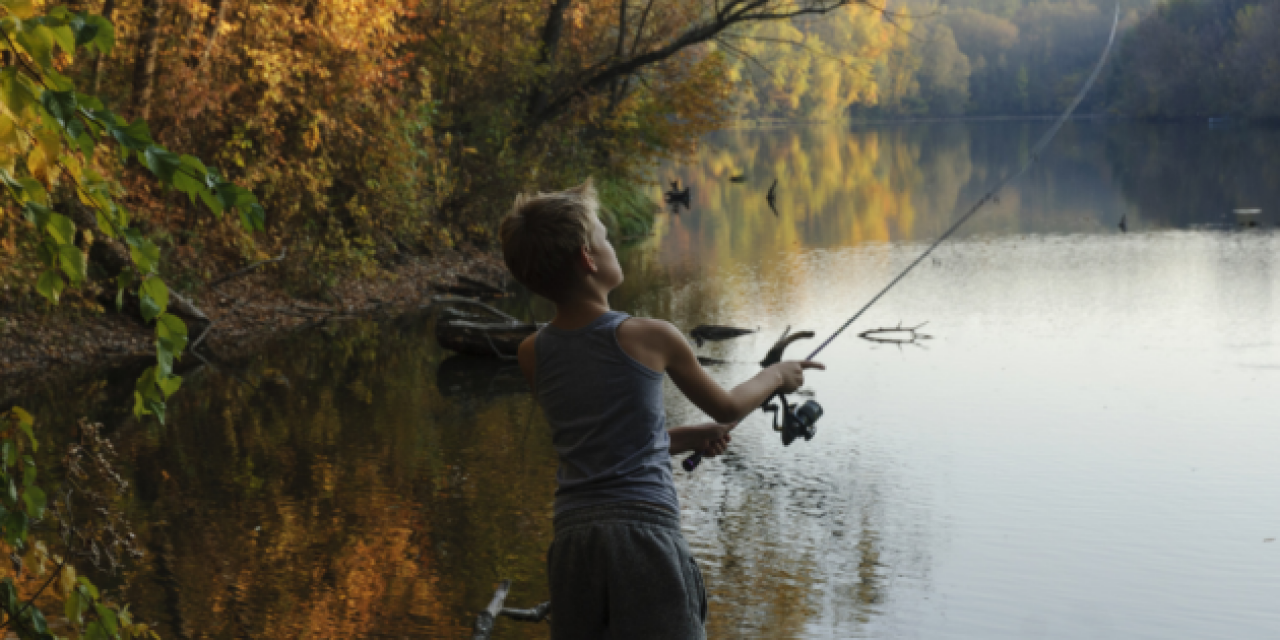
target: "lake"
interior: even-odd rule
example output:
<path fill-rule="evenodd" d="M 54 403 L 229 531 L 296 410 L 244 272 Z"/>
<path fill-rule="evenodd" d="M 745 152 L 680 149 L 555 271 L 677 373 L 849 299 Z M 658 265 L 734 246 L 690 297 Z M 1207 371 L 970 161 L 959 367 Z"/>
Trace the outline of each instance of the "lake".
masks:
<path fill-rule="evenodd" d="M 715 638 L 1280 638 L 1280 178 L 1280 129 L 1078 120 L 1065 127 L 1044 158 L 820 355 L 828 371 L 809 373 L 805 390 L 826 409 L 814 439 L 784 447 L 759 411 L 740 425 L 729 453 L 677 478 L 685 531 L 712 593 L 708 633 Z M 545 425 L 513 366 L 454 357 L 435 346 L 430 316 L 336 323 L 292 337 L 248 360 L 190 374 L 165 427 L 126 418 L 131 377 L 105 374 L 81 389 L 76 403 L 29 398 L 45 428 L 60 432 L 84 414 L 107 425 L 136 490 L 130 513 L 147 555 L 107 582 L 168 637 L 463 637 L 500 578 L 512 578 L 511 607 L 542 601 L 556 461 Z M 698 353 L 727 361 L 709 370 L 727 386 L 743 380 L 786 326 L 827 336 L 911 261 L 986 189 L 1021 163 L 1048 121 L 803 127 L 719 132 L 686 164 L 657 169 L 657 178 L 691 186 L 691 208 L 661 215 L 653 235 L 619 251 L 628 280 L 612 298 L 618 310 L 670 320 L 685 331 L 703 322 L 758 328 L 760 333 L 703 347 Z M 901 323 L 932 336 L 913 345 L 874 343 L 856 334 Z M 670 423 L 702 421 L 703 417 L 668 384 Z M 495 638 L 546 637 L 546 627 L 503 620 Z M 548 320 L 550 306 L 513 298 L 503 306 Z M 1237 226 L 1233 208 L 1263 208 L 1258 227 Z M 764 198 L 777 178 L 776 214 Z M 790 350 L 798 358 L 817 344 L 808 340 Z"/>

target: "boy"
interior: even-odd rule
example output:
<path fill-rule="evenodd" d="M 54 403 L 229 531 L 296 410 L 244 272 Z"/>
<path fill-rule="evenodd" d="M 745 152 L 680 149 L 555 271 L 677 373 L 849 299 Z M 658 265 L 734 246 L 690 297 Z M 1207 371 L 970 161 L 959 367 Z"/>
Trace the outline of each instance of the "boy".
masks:
<path fill-rule="evenodd" d="M 500 229 L 505 263 L 519 282 L 555 303 L 556 315 L 546 327 L 520 344 L 519 363 L 548 419 L 559 459 L 554 514 L 555 537 L 548 554 L 553 639 L 705 639 L 706 596 L 701 574 L 679 529 L 679 508 L 669 456 L 697 450 L 710 457 L 724 452 L 735 424 L 777 391 L 792 392 L 803 383 L 803 369 L 824 367 L 814 362 L 781 362 L 727 392 L 704 371 L 681 333 L 668 322 L 630 317 L 609 309 L 608 294 L 623 282 L 623 273 L 597 214 L 598 203 L 591 181 L 564 192 L 519 197 Z M 665 373 L 697 407 L 718 422 L 666 429 L 662 381 Z"/>

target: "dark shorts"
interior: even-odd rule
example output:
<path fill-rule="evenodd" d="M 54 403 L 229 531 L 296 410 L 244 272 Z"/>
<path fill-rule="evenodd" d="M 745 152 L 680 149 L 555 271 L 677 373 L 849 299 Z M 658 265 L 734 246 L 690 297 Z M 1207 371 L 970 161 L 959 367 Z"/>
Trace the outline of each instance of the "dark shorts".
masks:
<path fill-rule="evenodd" d="M 551 623 L 553 640 L 648 639 L 701 640 L 706 637 L 703 627 L 707 611 L 706 593 L 701 574 L 680 531 L 678 515 L 660 507 L 643 503 L 619 503 L 577 509 L 555 516 L 555 536 L 547 557 L 552 607 Z"/>

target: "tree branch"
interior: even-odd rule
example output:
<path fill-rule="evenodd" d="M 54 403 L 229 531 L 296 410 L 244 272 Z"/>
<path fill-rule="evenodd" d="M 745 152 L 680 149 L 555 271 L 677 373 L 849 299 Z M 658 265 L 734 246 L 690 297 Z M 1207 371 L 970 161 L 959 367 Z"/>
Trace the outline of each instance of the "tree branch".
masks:
<path fill-rule="evenodd" d="M 666 45 L 610 63 L 606 61 L 592 66 L 579 82 L 572 83 L 560 90 L 551 98 L 545 90 L 535 90 L 536 102 L 531 100 L 527 131 L 532 132 L 561 114 L 582 98 L 607 88 L 617 79 L 634 74 L 641 68 L 664 61 L 690 47 L 713 40 L 730 28 L 754 22 L 784 20 L 807 15 L 823 15 L 853 4 L 860 4 L 879 9 L 868 0 L 835 0 L 815 1 L 799 4 L 777 0 L 736 0 L 721 6 L 712 21 L 694 25 Z M 556 7 L 566 4 L 566 0 L 558 0 Z M 544 47 L 547 40 L 548 28 L 544 33 Z"/>

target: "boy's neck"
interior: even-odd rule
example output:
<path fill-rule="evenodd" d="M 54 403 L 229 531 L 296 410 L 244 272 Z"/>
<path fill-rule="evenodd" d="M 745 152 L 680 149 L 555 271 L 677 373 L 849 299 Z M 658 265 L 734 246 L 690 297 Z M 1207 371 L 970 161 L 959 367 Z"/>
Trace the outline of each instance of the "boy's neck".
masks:
<path fill-rule="evenodd" d="M 577 296 L 556 304 L 556 315 L 551 321 L 552 325 L 560 329 L 572 331 L 588 325 L 605 313 L 611 310 L 608 302 L 607 293 L 592 292 L 587 295 Z"/>

